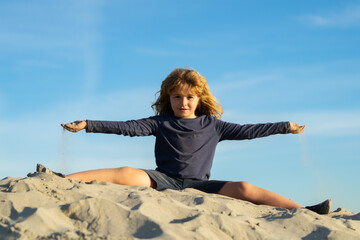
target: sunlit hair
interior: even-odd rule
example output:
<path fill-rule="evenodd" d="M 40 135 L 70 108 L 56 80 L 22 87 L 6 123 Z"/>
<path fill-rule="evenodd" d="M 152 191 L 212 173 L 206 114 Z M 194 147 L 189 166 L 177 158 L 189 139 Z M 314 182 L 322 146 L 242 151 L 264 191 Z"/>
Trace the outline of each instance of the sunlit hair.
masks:
<path fill-rule="evenodd" d="M 208 115 L 213 116 L 220 119 L 223 112 L 221 104 L 217 100 L 210 91 L 207 82 L 206 78 L 194 70 L 186 69 L 176 68 L 167 76 L 163 82 L 162 82 L 159 96 L 156 101 L 152 105 L 152 107 L 157 114 L 161 114 L 165 113 L 172 114 L 173 112 L 170 101 L 170 95 L 172 91 L 179 87 L 190 87 L 191 91 L 199 97 L 199 102 L 196 110 L 195 111 L 195 116 Z"/>

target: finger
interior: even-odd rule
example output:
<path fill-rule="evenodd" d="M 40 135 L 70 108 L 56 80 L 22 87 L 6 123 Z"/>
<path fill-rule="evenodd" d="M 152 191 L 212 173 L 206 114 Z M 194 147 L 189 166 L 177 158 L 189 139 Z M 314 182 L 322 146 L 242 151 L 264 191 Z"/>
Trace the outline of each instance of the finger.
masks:
<path fill-rule="evenodd" d="M 64 128 L 69 131 L 72 132 L 76 132 L 75 129 L 74 125 L 72 123 L 69 123 L 65 124 L 61 124 L 63 127 Z"/>
<path fill-rule="evenodd" d="M 74 122 L 65 124 L 66 126 L 71 127 L 75 127 L 76 125 L 76 123 Z"/>
<path fill-rule="evenodd" d="M 297 133 L 300 133 L 304 131 L 305 127 L 305 125 L 301 126 L 298 126 Z"/>
<path fill-rule="evenodd" d="M 66 126 L 64 126 L 65 129 L 69 131 L 73 132 L 73 129 Z"/>
<path fill-rule="evenodd" d="M 77 124 L 74 122 L 70 123 L 69 123 L 65 125 L 70 131 L 75 132 L 76 132 L 75 129 L 76 131 Z"/>

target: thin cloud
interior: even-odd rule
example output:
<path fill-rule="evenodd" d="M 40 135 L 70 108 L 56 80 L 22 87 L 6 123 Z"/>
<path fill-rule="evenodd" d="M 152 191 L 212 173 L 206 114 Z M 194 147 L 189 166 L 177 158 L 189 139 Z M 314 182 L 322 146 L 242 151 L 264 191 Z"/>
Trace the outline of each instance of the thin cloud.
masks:
<path fill-rule="evenodd" d="M 252 74 L 248 72 L 242 71 L 238 71 L 240 72 L 229 72 L 224 74 L 215 80 L 213 85 L 210 82 L 210 88 L 214 90 L 214 92 L 219 93 L 221 94 L 230 90 L 240 89 L 245 87 L 252 86 L 260 85 L 263 83 L 267 81 L 279 79 L 280 76 L 276 73 Z"/>
<path fill-rule="evenodd" d="M 338 27 L 359 26 L 360 24 L 360 5 L 354 5 L 356 6 L 352 6 L 346 7 L 346 8 L 336 12 L 332 12 L 324 14 L 308 14 L 300 18 L 304 20 L 312 25 L 319 27 Z"/>
<path fill-rule="evenodd" d="M 6 45 L 6 50 L 10 47 L 30 50 L 36 48 L 36 50 L 55 47 L 80 47 L 84 45 L 84 41 L 98 41 L 98 27 L 101 22 L 102 17 L 101 10 L 101 2 L 94 1 L 90 2 L 76 2 L 71 4 L 55 5 L 51 3 L 47 4 L 43 2 L 40 4 L 12 3 L 4 7 L 5 10 L 0 17 L 0 21 L 8 23 L 0 26 L 0 42 Z M 54 14 L 59 12 L 63 14 Z"/>
<path fill-rule="evenodd" d="M 231 72 L 225 73 L 217 78 L 215 79 L 208 78 L 210 87 L 214 92 L 216 94 L 223 95 L 233 91 L 237 91 L 241 90 L 243 95 L 250 94 L 245 91 L 250 91 L 256 88 L 257 93 L 269 93 L 268 87 L 275 89 L 284 89 L 283 94 L 290 94 L 293 96 L 297 94 L 310 94 L 324 92 L 325 90 L 332 91 L 343 89 L 347 91 L 360 88 L 359 75 L 357 68 L 359 61 L 355 60 L 351 61 L 337 61 L 331 62 L 313 63 L 309 65 L 285 66 L 276 68 L 266 69 L 254 69 L 245 71 Z M 298 85 L 299 88 L 295 91 L 289 91 L 288 87 L 292 86 L 293 87 Z"/>
<path fill-rule="evenodd" d="M 213 41 L 206 39 L 207 40 L 202 39 L 198 39 L 190 38 L 192 39 L 177 37 L 171 37 L 170 40 L 172 42 L 175 44 L 177 44 L 186 47 L 206 48 L 211 48 L 218 47 L 218 44 Z"/>
<path fill-rule="evenodd" d="M 86 91 L 90 94 L 94 91 L 101 80 L 102 52 L 101 42 L 102 38 L 100 27 L 103 17 L 103 5 L 102 1 L 77 1 L 70 4 L 63 4 L 57 5 L 44 3 L 38 4 L 23 4 L 15 3 L 6 5 L 6 13 L 0 16 L 0 21 L 8 23 L 0 26 L 0 50 L 6 53 L 8 52 L 12 55 L 18 53 L 22 55 L 26 52 L 27 58 L 16 63 L 18 69 L 33 67 L 52 68 L 61 68 L 65 62 L 72 61 L 80 61 L 84 63 L 83 85 Z M 33 57 L 42 55 L 42 59 Z M 62 14 L 54 14 L 60 12 Z"/>
<path fill-rule="evenodd" d="M 27 60 L 22 60 L 18 62 L 19 67 L 24 67 L 41 68 L 46 68 L 57 69 L 61 69 L 62 67 L 61 65 L 47 60 L 41 59 L 25 59 Z"/>
<path fill-rule="evenodd" d="M 135 51 L 136 52 L 140 54 L 158 57 L 194 57 L 194 54 L 186 52 L 174 51 L 162 49 L 148 48 L 136 48 Z"/>
<path fill-rule="evenodd" d="M 8 99 L 7 101 L 6 94 L 2 92 L 1 91 L 0 89 L 0 117 L 2 114 L 2 110 L 3 112 L 6 108 L 8 104 Z"/>

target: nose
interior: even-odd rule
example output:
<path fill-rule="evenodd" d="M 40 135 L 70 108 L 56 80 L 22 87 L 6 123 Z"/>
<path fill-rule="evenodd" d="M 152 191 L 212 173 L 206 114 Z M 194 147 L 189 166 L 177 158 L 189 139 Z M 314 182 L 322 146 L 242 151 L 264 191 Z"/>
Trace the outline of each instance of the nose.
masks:
<path fill-rule="evenodd" d="M 187 104 L 187 98 L 183 97 L 181 100 L 181 102 L 182 106 L 186 106 Z"/>

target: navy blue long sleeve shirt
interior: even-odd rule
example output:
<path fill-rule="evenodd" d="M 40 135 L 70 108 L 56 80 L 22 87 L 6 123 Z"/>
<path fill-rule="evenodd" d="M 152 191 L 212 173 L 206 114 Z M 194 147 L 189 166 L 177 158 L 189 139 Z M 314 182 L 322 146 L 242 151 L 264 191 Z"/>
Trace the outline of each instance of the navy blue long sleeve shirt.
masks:
<path fill-rule="evenodd" d="M 216 147 L 219 142 L 225 140 L 235 140 L 252 139 L 277 134 L 284 134 L 290 132 L 290 126 L 289 122 L 268 123 L 260 124 L 247 124 L 243 125 L 226 122 L 211 116 L 204 115 L 193 119 L 178 118 L 173 115 L 164 114 L 138 120 L 124 121 L 98 121 L 86 120 L 87 124 L 86 132 L 119 134 L 127 136 L 147 136 L 152 135 L 156 137 L 155 150 L 155 157 L 158 171 L 162 172 L 174 177 L 208 180 L 210 176 L 210 172 L 212 165 Z"/>

